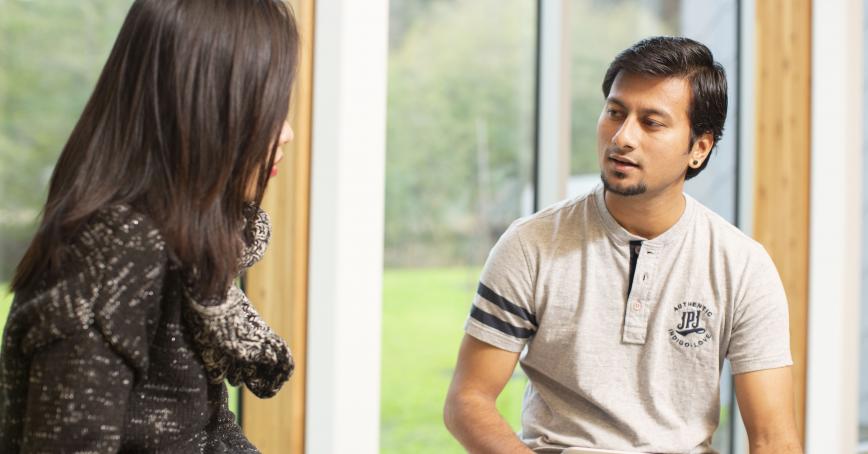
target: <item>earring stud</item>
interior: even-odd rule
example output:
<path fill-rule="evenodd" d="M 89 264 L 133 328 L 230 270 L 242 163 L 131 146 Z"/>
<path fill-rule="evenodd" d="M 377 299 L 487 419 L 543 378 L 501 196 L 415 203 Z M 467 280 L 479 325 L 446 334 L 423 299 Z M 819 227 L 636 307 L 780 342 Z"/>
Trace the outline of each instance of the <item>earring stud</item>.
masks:
<path fill-rule="evenodd" d="M 698 160 L 694 160 L 693 163 L 693 165 L 698 165 L 699 163 L 699 161 Z"/>

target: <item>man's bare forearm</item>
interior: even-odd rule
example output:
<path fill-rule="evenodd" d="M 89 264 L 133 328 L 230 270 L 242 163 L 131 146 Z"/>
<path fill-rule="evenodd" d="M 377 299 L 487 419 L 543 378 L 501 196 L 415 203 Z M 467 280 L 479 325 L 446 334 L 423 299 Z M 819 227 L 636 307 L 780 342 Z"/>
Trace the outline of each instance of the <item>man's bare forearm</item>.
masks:
<path fill-rule="evenodd" d="M 449 396 L 444 412 L 444 420 L 448 429 L 453 435 L 464 447 L 470 454 L 533 454 L 531 450 L 522 443 L 497 410 L 493 400 L 484 396 L 471 393 L 464 393 L 463 395 Z"/>

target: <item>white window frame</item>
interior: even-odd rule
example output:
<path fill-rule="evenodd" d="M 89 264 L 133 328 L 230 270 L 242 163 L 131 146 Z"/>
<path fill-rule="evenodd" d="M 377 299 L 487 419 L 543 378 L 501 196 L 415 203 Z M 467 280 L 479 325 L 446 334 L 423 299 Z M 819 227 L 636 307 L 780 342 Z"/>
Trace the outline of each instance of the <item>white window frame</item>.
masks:
<path fill-rule="evenodd" d="M 809 289 L 805 449 L 807 453 L 839 453 L 856 452 L 858 436 L 858 372 L 860 281 L 861 204 L 863 193 L 861 169 L 863 136 L 862 131 L 862 0 L 814 0 L 812 14 L 812 52 Z"/>
<path fill-rule="evenodd" d="M 538 32 L 539 36 L 539 52 L 537 116 L 537 130 L 536 209 L 541 209 L 565 198 L 570 170 L 571 123 L 571 88 L 570 67 L 571 63 L 570 0 L 542 0 L 538 2 L 539 10 Z"/>
<path fill-rule="evenodd" d="M 755 134 L 755 113 L 754 94 L 756 71 L 756 41 L 755 36 L 756 14 L 756 0 L 739 0 L 739 21 L 741 25 L 739 31 L 739 66 L 739 122 L 741 126 L 739 130 L 739 184 L 738 217 L 741 225 L 739 227 L 748 237 L 753 235 L 754 186 Z M 737 403 L 733 406 L 734 416 L 732 420 L 733 429 L 731 450 L 733 454 L 747 454 L 749 450 L 748 437 Z M 735 388 L 733 380 L 733 396 L 735 396 Z"/>
<path fill-rule="evenodd" d="M 389 0 L 318 0 L 316 4 L 315 37 L 314 59 L 309 277 L 307 410 L 305 452 L 312 454 L 379 453 L 380 377 L 384 210 L 388 32 Z"/>

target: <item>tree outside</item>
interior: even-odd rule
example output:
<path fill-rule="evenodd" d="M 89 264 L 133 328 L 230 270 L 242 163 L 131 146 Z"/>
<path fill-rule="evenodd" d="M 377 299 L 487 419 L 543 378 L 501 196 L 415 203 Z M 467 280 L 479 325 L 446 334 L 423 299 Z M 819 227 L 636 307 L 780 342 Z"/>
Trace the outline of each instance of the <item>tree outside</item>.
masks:
<path fill-rule="evenodd" d="M 41 0 L 37 1 L 0 1 L 0 121 L 0 245 L 0 283 L 9 280 L 34 231 L 38 215 L 47 193 L 47 186 L 56 160 L 90 94 L 131 1 L 107 0 L 70 1 L 64 0 Z"/>

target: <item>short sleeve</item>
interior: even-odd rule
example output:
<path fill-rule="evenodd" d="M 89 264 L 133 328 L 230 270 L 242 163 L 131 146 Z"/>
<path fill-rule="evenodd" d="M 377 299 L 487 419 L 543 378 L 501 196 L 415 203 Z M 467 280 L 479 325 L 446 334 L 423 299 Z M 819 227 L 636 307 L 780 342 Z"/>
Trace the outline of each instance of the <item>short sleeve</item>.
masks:
<path fill-rule="evenodd" d="M 465 332 L 472 337 L 504 350 L 515 352 L 520 352 L 536 332 L 538 325 L 535 314 L 533 293 L 534 281 L 533 265 L 522 242 L 519 231 L 519 226 L 515 222 L 501 237 L 491 251 L 484 267 L 470 313 L 465 325 Z"/>
<path fill-rule="evenodd" d="M 771 259 L 763 248 L 759 247 L 746 273 L 745 292 L 736 304 L 727 356 L 731 363 L 733 372 L 737 374 L 792 365 L 790 347 L 788 305 L 786 295 L 778 273 Z"/>

